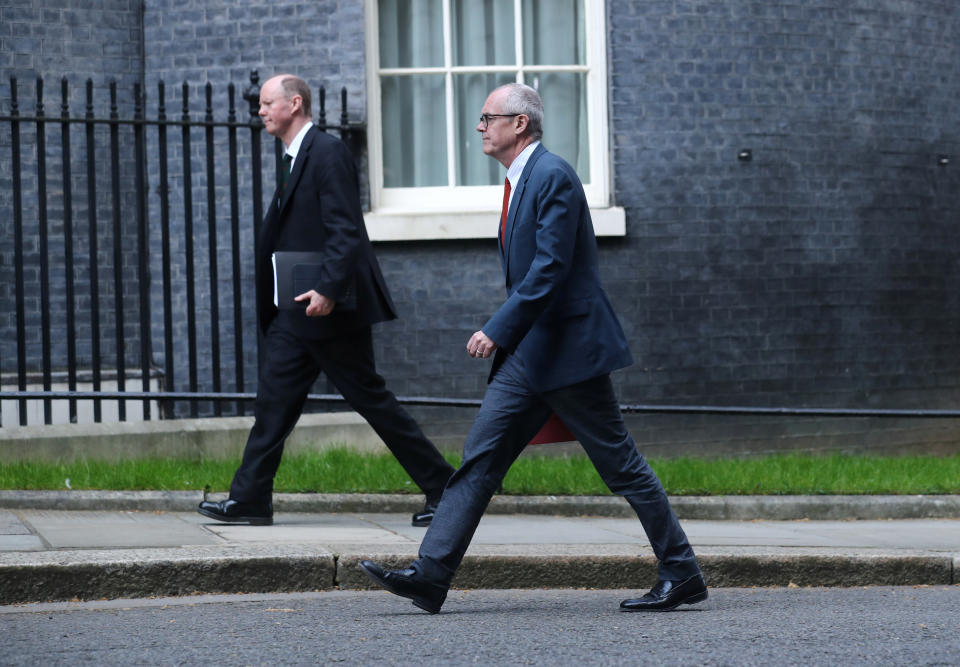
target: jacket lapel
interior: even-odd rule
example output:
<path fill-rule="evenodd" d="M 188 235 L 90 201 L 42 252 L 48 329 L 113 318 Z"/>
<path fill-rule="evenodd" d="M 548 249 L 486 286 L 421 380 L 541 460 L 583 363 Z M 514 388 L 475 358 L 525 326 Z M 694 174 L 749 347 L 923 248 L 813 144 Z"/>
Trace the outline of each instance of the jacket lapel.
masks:
<path fill-rule="evenodd" d="M 314 126 L 308 131 L 303 140 L 282 198 L 279 187 L 275 191 L 265 216 L 260 235 L 259 245 L 265 252 L 268 248 L 272 250 L 278 231 L 282 212 L 289 201 L 292 193 L 296 186 L 303 172 L 305 164 L 309 158 L 309 149 L 313 141 L 313 137 L 316 127 Z"/>

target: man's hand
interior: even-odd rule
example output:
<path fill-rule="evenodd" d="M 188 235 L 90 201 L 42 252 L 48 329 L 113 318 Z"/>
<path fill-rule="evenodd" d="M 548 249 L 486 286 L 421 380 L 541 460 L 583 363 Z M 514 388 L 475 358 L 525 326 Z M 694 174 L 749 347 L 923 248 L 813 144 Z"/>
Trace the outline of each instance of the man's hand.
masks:
<path fill-rule="evenodd" d="M 309 300 L 309 303 L 306 308 L 306 315 L 312 317 L 326 316 L 330 314 L 334 308 L 336 302 L 320 294 L 314 290 L 296 296 L 294 300 L 298 302 Z"/>
<path fill-rule="evenodd" d="M 487 358 L 495 351 L 498 345 L 481 331 L 477 331 L 470 338 L 466 346 L 467 351 L 470 356 L 477 358 Z"/>

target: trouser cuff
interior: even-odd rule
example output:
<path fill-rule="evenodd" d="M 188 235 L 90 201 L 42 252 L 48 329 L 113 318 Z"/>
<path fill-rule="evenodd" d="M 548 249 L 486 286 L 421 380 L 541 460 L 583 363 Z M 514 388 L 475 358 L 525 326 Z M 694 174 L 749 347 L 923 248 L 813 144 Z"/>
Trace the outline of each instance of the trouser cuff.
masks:
<path fill-rule="evenodd" d="M 421 555 L 411 566 L 425 581 L 442 586 L 449 587 L 455 572 L 444 565 L 437 560 L 430 557 Z"/>
<path fill-rule="evenodd" d="M 658 577 L 663 580 L 678 581 L 683 580 L 702 573 L 696 560 L 691 560 L 666 564 L 662 562 L 658 563 Z"/>

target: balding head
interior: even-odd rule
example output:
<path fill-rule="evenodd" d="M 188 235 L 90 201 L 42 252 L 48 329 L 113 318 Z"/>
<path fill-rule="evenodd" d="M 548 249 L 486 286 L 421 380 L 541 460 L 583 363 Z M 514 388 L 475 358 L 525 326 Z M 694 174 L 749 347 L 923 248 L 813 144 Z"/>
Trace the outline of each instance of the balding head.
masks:
<path fill-rule="evenodd" d="M 298 76 L 287 74 L 282 74 L 271 78 L 264 83 L 260 91 L 260 105 L 259 114 L 268 133 L 281 139 L 288 146 L 299 131 L 310 119 L 310 87 Z"/>

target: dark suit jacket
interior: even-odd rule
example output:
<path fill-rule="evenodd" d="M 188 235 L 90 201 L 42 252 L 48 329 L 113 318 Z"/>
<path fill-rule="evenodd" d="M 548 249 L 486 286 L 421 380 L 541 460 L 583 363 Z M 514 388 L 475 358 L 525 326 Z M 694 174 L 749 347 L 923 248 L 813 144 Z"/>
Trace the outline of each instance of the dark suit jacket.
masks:
<path fill-rule="evenodd" d="M 561 158 L 547 151 L 541 144 L 533 151 L 515 188 L 505 228 L 504 248 L 501 253 L 508 298 L 481 330 L 503 350 L 518 355 L 525 367 L 533 390 L 543 392 L 568 386 L 631 365 L 633 361 L 622 328 L 602 287 L 599 275 L 597 245 L 583 188 L 573 168 Z M 491 376 L 499 365 L 495 358 Z"/>
<path fill-rule="evenodd" d="M 328 338 L 396 317 L 395 309 L 365 229 L 359 198 L 357 172 L 351 155 L 344 143 L 314 126 L 308 130 L 302 142 L 282 199 L 275 193 L 265 217 L 257 246 L 258 320 L 264 332 L 278 312 L 273 303 L 273 277 L 271 254 L 275 251 L 316 251 L 323 255 L 321 279 L 312 287 L 319 293 L 337 301 L 342 300 L 352 289 L 356 297 L 356 308 L 346 309 L 338 305 L 329 316 L 308 318 L 301 310 L 296 311 L 295 321 L 300 335 L 309 338 Z"/>

